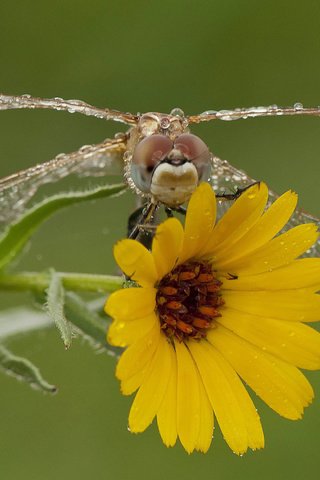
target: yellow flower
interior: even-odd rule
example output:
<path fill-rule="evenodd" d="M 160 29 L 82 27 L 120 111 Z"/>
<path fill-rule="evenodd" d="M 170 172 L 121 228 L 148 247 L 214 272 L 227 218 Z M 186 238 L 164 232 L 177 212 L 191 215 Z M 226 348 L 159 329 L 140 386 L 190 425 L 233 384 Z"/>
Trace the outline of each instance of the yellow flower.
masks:
<path fill-rule="evenodd" d="M 275 237 L 284 226 L 295 209 L 298 196 L 290 191 L 284 194 L 265 211 L 268 195 L 268 188 L 262 182 L 245 191 L 215 226 L 216 202 L 212 189 L 206 184 L 200 185 L 190 200 L 184 226 L 175 218 L 168 219 L 157 228 L 151 252 L 135 240 L 125 239 L 115 245 L 114 254 L 117 262 L 125 274 L 140 286 L 119 290 L 109 297 L 104 310 L 114 319 L 108 334 L 108 342 L 126 348 L 117 365 L 116 375 L 121 382 L 122 394 L 129 395 L 138 390 L 129 413 L 129 429 L 135 433 L 144 431 L 156 416 L 160 434 L 165 445 L 173 446 L 178 438 L 187 452 L 195 450 L 206 452 L 211 444 L 215 417 L 227 443 L 236 454 L 243 454 L 248 448 L 257 449 L 264 447 L 264 438 L 259 416 L 243 382 L 281 416 L 293 420 L 301 418 L 304 408 L 313 400 L 313 389 L 299 369 L 320 369 L 320 334 L 306 324 L 320 319 L 320 297 L 317 293 L 320 285 L 320 259 L 310 258 L 296 259 L 316 241 L 318 236 L 315 224 L 303 224 Z"/>

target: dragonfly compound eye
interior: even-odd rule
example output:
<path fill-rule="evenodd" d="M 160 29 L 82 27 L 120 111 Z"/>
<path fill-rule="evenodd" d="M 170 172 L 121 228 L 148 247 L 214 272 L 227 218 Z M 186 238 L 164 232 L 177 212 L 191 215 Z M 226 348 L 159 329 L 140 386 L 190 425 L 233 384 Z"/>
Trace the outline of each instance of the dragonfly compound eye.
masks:
<path fill-rule="evenodd" d="M 159 134 L 154 134 L 142 140 L 136 147 L 133 154 L 131 168 L 131 177 L 136 186 L 143 192 L 150 192 L 150 187 L 154 170 L 162 161 L 166 159 L 173 146 L 172 140 L 167 136 Z"/>
<path fill-rule="evenodd" d="M 211 154 L 207 146 L 202 139 L 195 135 L 191 134 L 182 134 L 176 138 L 174 142 L 174 148 L 182 153 L 185 158 L 194 164 L 198 174 L 198 181 L 206 181 L 209 175 L 211 163 Z"/>

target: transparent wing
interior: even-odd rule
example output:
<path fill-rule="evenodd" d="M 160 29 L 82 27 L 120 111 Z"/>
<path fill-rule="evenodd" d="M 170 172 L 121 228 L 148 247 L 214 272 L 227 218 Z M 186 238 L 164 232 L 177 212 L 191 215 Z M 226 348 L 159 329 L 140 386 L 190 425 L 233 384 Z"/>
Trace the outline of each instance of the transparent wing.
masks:
<path fill-rule="evenodd" d="M 101 108 L 95 107 L 80 100 L 67 100 L 57 97 L 49 99 L 38 98 L 27 94 L 20 96 L 12 96 L 0 94 L 0 110 L 18 109 L 22 109 L 26 108 L 31 109 L 46 109 L 64 111 L 71 113 L 78 113 L 89 116 L 93 116 L 100 119 L 118 121 L 130 125 L 135 125 L 138 121 L 139 117 L 130 113 L 119 112 L 119 111 L 106 108 Z"/>
<path fill-rule="evenodd" d="M 24 209 L 26 204 L 42 185 L 49 183 L 53 183 L 71 174 L 75 174 L 79 176 L 104 176 L 110 174 L 122 174 L 123 168 L 122 158 L 123 154 L 126 150 L 126 134 L 119 134 L 113 139 L 108 139 L 99 144 L 82 146 L 78 151 L 67 154 L 62 153 L 58 155 L 52 160 L 18 172 L 0 180 L 0 224 L 5 225 L 11 222 L 19 216 Z"/>
<path fill-rule="evenodd" d="M 298 115 L 315 116 L 320 116 L 320 107 L 304 107 L 301 103 L 297 103 L 289 107 L 280 107 L 276 105 L 252 107 L 246 108 L 239 108 L 232 110 L 223 110 L 217 111 L 213 110 L 209 110 L 197 115 L 188 116 L 187 119 L 188 123 L 195 123 L 206 122 L 214 120 L 232 121 L 233 120 L 271 116 L 294 116 Z"/>
<path fill-rule="evenodd" d="M 237 189 L 246 187 L 256 181 L 256 180 L 250 177 L 244 172 L 233 167 L 228 161 L 219 159 L 220 158 L 214 156 L 212 160 L 212 171 L 210 179 L 210 182 L 216 193 L 234 193 Z M 284 229 L 286 230 L 303 223 L 308 223 L 312 222 L 318 225 L 319 230 L 320 228 L 320 219 L 317 218 L 307 213 L 300 209 L 297 209 Z M 304 256 L 320 257 L 320 237 L 317 242 Z M 269 199 L 271 203 L 279 196 L 275 193 L 269 190 Z M 221 209 L 227 209 L 229 205 L 224 205 L 221 201 Z"/>

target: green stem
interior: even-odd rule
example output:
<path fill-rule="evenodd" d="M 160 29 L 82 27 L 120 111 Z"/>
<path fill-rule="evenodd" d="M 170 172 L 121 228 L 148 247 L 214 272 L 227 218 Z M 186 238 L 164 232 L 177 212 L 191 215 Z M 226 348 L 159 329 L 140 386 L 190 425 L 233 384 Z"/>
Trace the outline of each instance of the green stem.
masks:
<path fill-rule="evenodd" d="M 77 291 L 104 292 L 112 292 L 120 288 L 123 283 L 123 279 L 117 276 L 74 273 L 58 272 L 58 275 L 61 277 L 64 287 L 68 289 Z M 23 272 L 19 273 L 13 274 L 0 273 L 0 289 L 11 290 L 28 290 L 40 293 L 45 291 L 48 287 L 50 282 L 50 274 L 47 272 Z"/>

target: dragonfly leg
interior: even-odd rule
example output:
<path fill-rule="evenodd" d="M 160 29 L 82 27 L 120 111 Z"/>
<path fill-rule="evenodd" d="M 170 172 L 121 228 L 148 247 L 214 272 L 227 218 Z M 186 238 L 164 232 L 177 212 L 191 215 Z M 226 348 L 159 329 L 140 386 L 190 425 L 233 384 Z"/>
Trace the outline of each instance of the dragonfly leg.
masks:
<path fill-rule="evenodd" d="M 144 204 L 131 213 L 128 219 L 127 226 L 127 237 L 130 238 L 134 239 L 136 238 L 136 234 L 135 230 L 140 221 L 142 214 L 146 207 L 146 205 Z"/>
<path fill-rule="evenodd" d="M 247 186 L 242 188 L 237 188 L 236 192 L 230 194 L 224 193 L 220 194 L 216 194 L 216 198 L 217 198 L 220 200 L 224 200 L 233 201 L 240 197 L 242 193 L 243 193 L 254 185 L 258 184 L 259 186 L 260 182 L 258 181 L 256 182 L 254 182 Z"/>
<path fill-rule="evenodd" d="M 130 215 L 128 222 L 128 238 L 132 239 L 136 239 L 148 248 L 150 246 L 152 238 L 152 234 L 154 229 L 154 225 L 152 224 L 158 205 L 153 203 L 149 203 L 141 207 L 140 207 Z"/>
<path fill-rule="evenodd" d="M 216 194 L 216 198 L 220 200 L 234 201 L 235 200 L 243 193 L 254 185 L 256 184 L 260 184 L 260 182 L 258 181 L 252 183 L 245 187 L 241 188 L 237 188 L 237 190 L 233 193 L 228 194 L 226 193 Z M 180 206 L 176 206 L 178 207 L 165 207 L 165 211 L 168 217 L 169 218 L 173 217 L 173 212 L 176 212 L 181 214 L 185 216 L 187 212 L 187 208 Z"/>
<path fill-rule="evenodd" d="M 168 217 L 168 218 L 172 218 L 174 216 L 173 213 L 174 212 L 180 213 L 181 214 L 185 216 L 187 211 L 187 209 L 183 207 L 179 206 L 177 207 L 165 207 L 165 211 Z"/>

